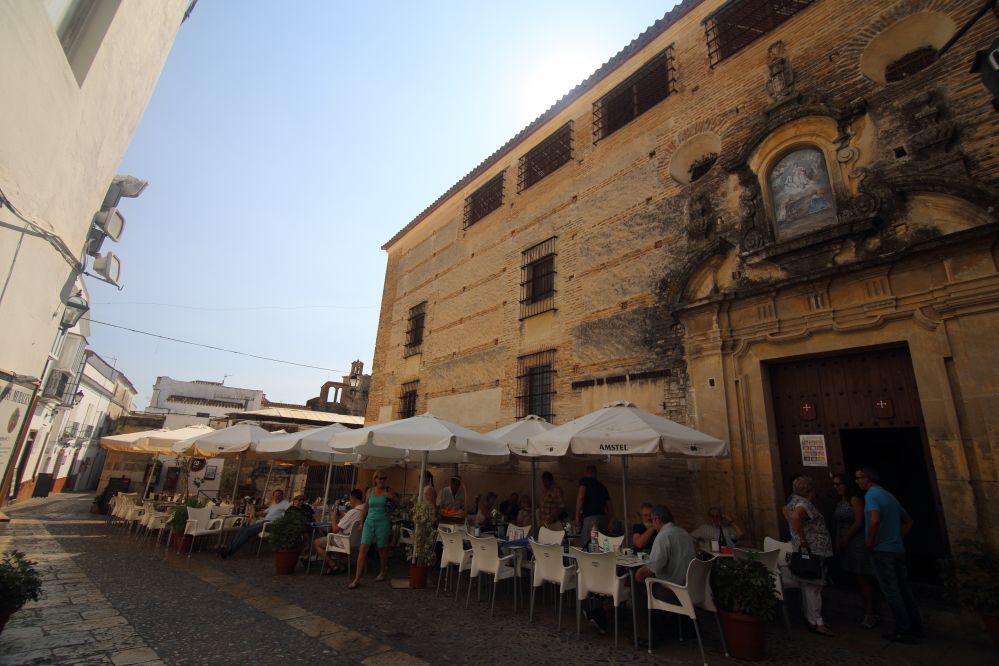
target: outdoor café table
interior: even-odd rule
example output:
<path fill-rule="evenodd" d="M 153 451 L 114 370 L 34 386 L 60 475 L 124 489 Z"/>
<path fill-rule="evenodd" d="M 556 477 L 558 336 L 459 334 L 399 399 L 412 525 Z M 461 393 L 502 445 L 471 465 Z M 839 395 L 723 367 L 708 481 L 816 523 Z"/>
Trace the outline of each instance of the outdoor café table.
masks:
<path fill-rule="evenodd" d="M 308 550 L 307 575 L 311 570 L 311 565 L 314 558 L 314 547 L 313 545 L 316 538 L 316 534 L 318 530 L 324 529 L 328 530 L 331 526 L 331 522 L 327 521 L 321 522 L 311 522 L 306 524 L 311 530 L 311 535 L 308 542 Z"/>
<path fill-rule="evenodd" d="M 631 587 L 631 602 L 633 618 L 633 626 L 634 646 L 637 651 L 638 647 L 637 622 L 636 590 L 635 572 L 648 562 L 635 555 L 627 555 L 619 554 L 615 562 L 618 567 L 627 569 L 630 577 Z M 577 559 L 575 554 L 571 549 L 564 551 L 564 556 L 571 559 Z"/>

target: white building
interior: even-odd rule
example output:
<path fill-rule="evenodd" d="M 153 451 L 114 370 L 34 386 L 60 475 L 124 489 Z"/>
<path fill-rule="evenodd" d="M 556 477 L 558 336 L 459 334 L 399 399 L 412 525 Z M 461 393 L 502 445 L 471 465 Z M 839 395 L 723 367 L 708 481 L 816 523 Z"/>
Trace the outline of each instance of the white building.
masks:
<path fill-rule="evenodd" d="M 148 102 L 191 0 L 158 0 L 154 2 L 124 2 L 120 0 L 0 0 L 0 88 L 11 102 L 0 105 L 0 280 L 0 322 L 4 323 L 0 344 L 0 372 L 39 379 L 37 392 L 46 386 L 53 356 L 57 359 L 62 319 L 67 309 L 79 315 L 88 306 L 79 278 L 84 268 L 116 281 L 120 263 L 100 242 L 107 236 L 115 238 L 123 225 L 121 216 L 114 211 L 121 197 L 136 196 L 145 184 L 135 179 L 116 179 L 115 173 Z M 13 446 L 0 446 L 0 480 L 9 485 L 14 469 L 8 464 L 25 442 L 27 410 L 15 410 L 19 419 L 12 431 L 19 435 Z"/>
<path fill-rule="evenodd" d="M 250 411 L 260 409 L 264 402 L 264 391 L 226 386 L 219 382 L 199 380 L 191 381 L 176 380 L 166 376 L 159 376 L 154 384 L 151 399 L 145 412 L 168 414 L 164 424 L 165 428 L 176 428 L 197 423 L 207 423 L 212 418 L 221 417 L 234 412 Z"/>

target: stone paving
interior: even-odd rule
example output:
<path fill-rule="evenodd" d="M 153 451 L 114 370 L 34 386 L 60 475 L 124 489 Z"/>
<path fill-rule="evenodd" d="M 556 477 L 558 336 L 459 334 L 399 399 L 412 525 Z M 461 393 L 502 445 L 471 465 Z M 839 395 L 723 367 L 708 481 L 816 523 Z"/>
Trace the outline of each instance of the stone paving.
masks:
<path fill-rule="evenodd" d="M 122 528 L 106 526 L 102 517 L 89 514 L 90 495 L 61 494 L 4 508 L 14 521 L 0 527 L 0 550 L 15 546 L 39 562 L 45 578 L 44 598 L 15 614 L 0 637 L 0 664 L 172 664 L 250 664 L 258 661 L 408 666 L 412 664 L 577 662 L 583 664 L 650 663 L 701 664 L 696 640 L 677 641 L 675 635 L 662 642 L 652 655 L 631 646 L 632 629 L 629 612 L 622 615 L 620 647 L 614 648 L 613 631 L 602 637 L 585 624 L 577 640 L 574 607 L 567 602 L 561 631 L 556 631 L 554 605 L 549 601 L 529 624 L 525 607 L 514 611 L 508 583 L 502 584 L 492 619 L 487 602 L 477 602 L 474 594 L 466 611 L 464 587 L 459 601 L 433 590 L 395 589 L 368 576 L 358 590 L 348 590 L 346 577 L 309 575 L 275 576 L 270 555 L 254 556 L 255 545 L 249 544 L 235 557 L 224 562 L 207 549 L 190 557 L 136 540 Z M 937 664 L 943 660 L 966 664 L 994 664 L 999 656 L 978 625 L 964 616 L 926 609 L 932 633 L 920 646 L 893 645 L 854 624 L 852 598 L 829 591 L 825 614 L 839 637 L 830 640 L 805 632 L 797 612 L 790 638 L 777 622 L 769 627 L 766 664 Z M 708 617 L 702 624 L 708 663 L 733 663 L 723 655 L 714 622 Z M 393 575 L 405 576 L 405 564 L 394 558 Z M 644 635 L 645 619 L 639 615 L 639 633 Z"/>

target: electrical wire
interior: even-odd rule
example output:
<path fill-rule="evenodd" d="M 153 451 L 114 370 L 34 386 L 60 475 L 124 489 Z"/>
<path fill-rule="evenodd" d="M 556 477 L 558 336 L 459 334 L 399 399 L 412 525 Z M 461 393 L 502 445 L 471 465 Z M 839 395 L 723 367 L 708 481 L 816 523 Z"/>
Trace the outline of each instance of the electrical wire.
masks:
<path fill-rule="evenodd" d="M 58 251 L 63 258 L 71 267 L 76 268 L 80 267 L 80 261 L 60 236 L 46 230 L 37 223 L 25 217 L 8 198 L 4 192 L 0 188 L 0 207 L 6 207 L 19 219 L 27 225 L 35 233 L 44 239 Z"/>
<path fill-rule="evenodd" d="M 91 305 L 105 305 L 116 306 L 125 305 L 165 307 L 206 312 L 231 312 L 265 310 L 283 310 L 287 311 L 317 309 L 348 309 L 352 310 L 371 309 L 378 307 L 373 305 L 354 306 L 350 305 L 312 305 L 292 306 L 270 305 L 231 307 L 211 307 L 155 302 L 143 302 L 111 301 L 109 302 L 95 302 Z"/>
<path fill-rule="evenodd" d="M 321 370 L 345 375 L 345 371 L 307 364 L 295 362 L 238 351 L 201 343 L 184 340 L 118 325 L 100 321 L 85 317 L 82 319 L 93 323 L 165 340 L 243 356 L 268 361 L 305 368 Z"/>

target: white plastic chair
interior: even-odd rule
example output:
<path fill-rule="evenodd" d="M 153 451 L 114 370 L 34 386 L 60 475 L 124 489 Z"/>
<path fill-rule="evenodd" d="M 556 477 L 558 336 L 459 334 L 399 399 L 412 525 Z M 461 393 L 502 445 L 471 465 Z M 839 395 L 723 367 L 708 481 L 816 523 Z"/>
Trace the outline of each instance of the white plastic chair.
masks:
<path fill-rule="evenodd" d="M 536 541 L 532 538 L 530 544 L 534 557 L 533 576 L 531 594 L 529 621 L 533 621 L 533 613 L 536 589 L 547 582 L 558 586 L 559 598 L 557 617 L 557 630 L 560 630 L 564 593 L 574 590 L 577 584 L 577 566 L 573 564 L 568 566 L 564 565 L 561 542 L 554 544 L 543 544 Z M 579 602 L 577 597 L 577 607 Z"/>
<path fill-rule="evenodd" d="M 784 620 L 785 628 L 789 636 L 791 635 L 790 620 L 784 593 L 785 589 L 800 588 L 799 582 L 792 574 L 789 567 L 790 556 L 793 551 L 793 545 L 789 542 L 784 542 L 768 537 L 764 537 L 764 550 L 768 553 L 772 551 L 778 551 L 775 566 L 772 570 L 775 578 L 775 585 Z"/>
<path fill-rule="evenodd" d="M 466 609 L 470 600 L 471 581 L 474 577 L 478 583 L 480 574 L 493 574 L 493 587 L 491 605 L 491 617 L 494 613 L 496 590 L 500 581 L 509 578 L 513 579 L 514 597 L 514 610 L 516 611 L 517 599 L 516 570 L 514 566 L 515 555 L 511 554 L 500 558 L 498 552 L 498 543 L 495 537 L 469 537 L 472 553 L 472 561 L 470 571 L 468 593 L 466 599 Z"/>
<path fill-rule="evenodd" d="M 208 507 L 203 508 L 188 508 L 188 518 L 183 534 L 192 536 L 188 557 L 190 558 L 193 548 L 198 537 L 204 536 L 217 535 L 221 534 L 224 521 L 222 518 L 211 518 L 212 509 Z"/>
<path fill-rule="evenodd" d="M 611 552 L 620 553 L 624 539 L 623 535 L 616 537 L 609 536 L 602 533 L 598 532 L 597 538 L 597 542 L 602 552 Z"/>
<path fill-rule="evenodd" d="M 648 653 L 652 655 L 652 610 L 659 610 L 691 618 L 693 622 L 704 666 L 708 666 L 706 659 L 696 613 L 698 608 L 714 613 L 726 658 L 728 653 L 710 586 L 710 573 L 714 561 L 703 561 L 695 558 L 688 565 L 685 585 L 680 585 L 663 579 L 649 578 L 645 580 L 648 603 L 648 619 L 649 641 Z M 656 598 L 653 591 L 656 586 L 666 588 L 676 595 L 677 603 Z"/>
<path fill-rule="evenodd" d="M 438 529 L 439 538 L 443 544 L 443 548 L 440 563 L 436 595 L 440 592 L 441 579 L 446 576 L 449 582 L 451 565 L 457 566 L 457 575 L 455 587 L 455 600 L 457 600 L 462 571 L 470 571 L 472 559 L 472 548 L 464 549 L 463 540 L 464 534 L 460 531 Z M 447 583 L 444 590 L 447 591 Z"/>
<path fill-rule="evenodd" d="M 330 533 L 327 536 L 327 544 L 325 549 L 327 553 L 337 553 L 346 555 L 347 565 L 347 577 L 350 578 L 350 573 L 351 553 L 356 551 L 360 548 L 361 526 L 355 523 L 348 532 Z M 320 571 L 322 573 L 325 569 L 326 563 L 324 559 L 323 566 Z M 363 566 L 360 561 L 357 566 Z"/>
<path fill-rule="evenodd" d="M 267 529 L 271 521 L 263 521 L 262 529 L 258 534 L 258 546 L 256 556 L 259 557 L 261 548 L 263 544 L 267 539 L 268 535 L 267 533 Z"/>
<path fill-rule="evenodd" d="M 617 554 L 612 552 L 602 553 L 587 553 L 573 546 L 570 550 L 576 559 L 578 567 L 577 602 L 577 637 L 580 633 L 581 609 L 582 602 L 592 593 L 609 596 L 613 599 L 615 624 L 615 647 L 618 643 L 618 608 L 631 597 L 630 588 L 625 585 L 625 581 L 629 578 L 628 574 L 617 575 L 616 570 Z M 635 639 L 637 643 L 637 627 L 634 627 Z"/>
<path fill-rule="evenodd" d="M 565 530 L 552 530 L 543 525 L 539 529 L 537 541 L 539 544 L 548 545 L 560 545 L 563 543 L 565 536 Z"/>

